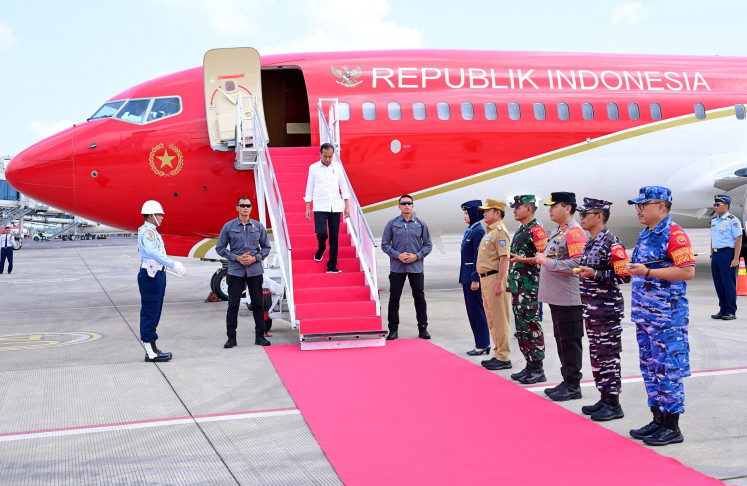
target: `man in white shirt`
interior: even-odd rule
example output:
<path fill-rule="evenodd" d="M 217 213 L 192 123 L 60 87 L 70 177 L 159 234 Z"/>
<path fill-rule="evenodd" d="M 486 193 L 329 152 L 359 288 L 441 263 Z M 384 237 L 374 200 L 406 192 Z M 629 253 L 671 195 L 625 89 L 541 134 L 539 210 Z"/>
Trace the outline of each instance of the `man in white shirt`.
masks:
<path fill-rule="evenodd" d="M 311 220 L 311 202 L 313 201 L 314 220 L 318 243 L 318 249 L 314 256 L 315 261 L 321 261 L 326 250 L 326 243 L 329 238 L 329 260 L 327 266 L 327 273 L 341 273 L 337 267 L 338 239 L 340 220 L 340 213 L 344 210 L 345 218 L 349 217 L 349 193 L 341 165 L 333 161 L 334 153 L 334 146 L 328 142 L 320 146 L 321 161 L 312 164 L 309 168 L 306 191 L 304 199 L 306 203 L 306 218 Z"/>
<path fill-rule="evenodd" d="M 15 239 L 10 227 L 11 226 L 6 226 L 0 235 L 0 274 L 4 273 L 6 258 L 8 261 L 8 274 L 11 274 L 13 269 L 13 255 Z"/>

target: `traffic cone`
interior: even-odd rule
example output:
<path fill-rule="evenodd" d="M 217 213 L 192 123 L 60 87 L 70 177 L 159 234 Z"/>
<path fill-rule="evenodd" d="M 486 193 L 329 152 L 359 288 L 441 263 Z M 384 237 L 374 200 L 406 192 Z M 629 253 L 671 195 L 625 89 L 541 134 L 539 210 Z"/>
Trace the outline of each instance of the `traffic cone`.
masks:
<path fill-rule="evenodd" d="M 747 296 L 747 268 L 745 267 L 745 263 L 744 258 L 740 258 L 740 263 L 738 272 L 737 285 L 737 296 Z"/>

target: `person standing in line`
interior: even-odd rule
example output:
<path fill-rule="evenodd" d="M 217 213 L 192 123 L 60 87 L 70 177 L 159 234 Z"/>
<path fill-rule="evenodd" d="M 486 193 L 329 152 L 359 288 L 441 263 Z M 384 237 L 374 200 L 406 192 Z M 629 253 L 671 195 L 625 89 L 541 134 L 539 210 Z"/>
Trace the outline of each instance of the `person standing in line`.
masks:
<path fill-rule="evenodd" d="M 226 316 L 227 340 L 223 348 L 234 348 L 237 344 L 236 334 L 239 307 L 242 293 L 248 287 L 255 326 L 255 345 L 267 346 L 271 344 L 265 337 L 264 302 L 262 289 L 263 277 L 262 261 L 270 254 L 270 248 L 265 227 L 260 222 L 250 218 L 252 203 L 248 197 L 240 197 L 237 201 L 238 216 L 225 224 L 220 233 L 216 246 L 216 252 L 229 261 L 227 278 L 229 298 Z"/>
<path fill-rule="evenodd" d="M 156 344 L 158 337 L 156 330 L 160 320 L 165 292 L 166 284 L 166 275 L 165 268 L 170 268 L 183 277 L 186 273 L 186 269 L 182 263 L 173 260 L 167 256 L 163 241 L 157 229 L 162 224 L 164 217 L 164 210 L 159 202 L 152 200 L 144 202 L 141 212 L 144 218 L 144 223 L 138 230 L 138 248 L 141 264 L 137 279 L 141 297 L 140 328 L 141 340 L 146 351 L 145 362 L 164 362 L 172 359 L 172 353 L 161 351 Z"/>
<path fill-rule="evenodd" d="M 648 403 L 653 415 L 653 421 L 641 428 L 629 430 L 630 435 L 650 445 L 658 446 L 683 442 L 684 437 L 679 427 L 679 418 L 684 412 L 684 378 L 690 375 L 688 331 L 689 317 L 689 307 L 686 295 L 686 282 L 695 276 L 695 260 L 690 240 L 681 227 L 672 220 L 669 214 L 672 203 L 672 194 L 670 189 L 660 186 L 646 186 L 640 189 L 639 197 L 629 200 L 628 204 L 635 205 L 639 221 L 647 227 L 640 234 L 633 253 L 629 269 L 633 276 L 632 289 L 631 320 L 636 324 L 636 334 L 639 347 L 640 366 L 648 397 Z"/>
<path fill-rule="evenodd" d="M 485 232 L 480 222 L 483 218 L 483 211 L 478 208 L 483 204 L 481 200 L 472 200 L 462 204 L 465 222 L 468 226 L 461 241 L 461 260 L 459 281 L 462 287 L 468 318 L 475 341 L 475 348 L 466 353 L 471 356 L 476 356 L 490 353 L 490 334 L 484 310 L 480 286 L 480 278 L 475 266 L 479 253 L 480 244 Z"/>
<path fill-rule="evenodd" d="M 593 405 L 583 406 L 581 411 L 595 421 L 606 421 L 625 417 L 619 402 L 619 396 L 621 389 L 621 342 L 622 326 L 621 321 L 624 315 L 624 302 L 619 283 L 630 283 L 631 275 L 628 269 L 628 259 L 625 249 L 619 240 L 607 227 L 611 202 L 598 199 L 584 198 L 584 204 L 578 208 L 582 228 L 590 233 L 591 237 L 585 245 L 578 272 L 581 298 L 583 306 L 583 313 L 589 344 L 590 360 L 595 384 L 601 395 L 601 399 Z"/>
<path fill-rule="evenodd" d="M 4 273 L 6 258 L 8 262 L 8 274 L 11 274 L 13 269 L 13 256 L 15 239 L 10 226 L 6 226 L 0 235 L 0 274 Z"/>
<path fill-rule="evenodd" d="M 737 299 L 736 286 L 742 240 L 742 228 L 740 220 L 736 217 L 729 213 L 731 198 L 727 195 L 716 195 L 713 206 L 716 214 L 711 221 L 711 271 L 719 302 L 719 313 L 710 316 L 714 319 L 731 320 L 736 319 Z"/>
<path fill-rule="evenodd" d="M 309 167 L 306 190 L 304 199 L 306 203 L 306 218 L 310 221 L 312 212 L 311 205 L 313 200 L 313 207 L 314 221 L 318 244 L 318 248 L 314 256 L 314 260 L 321 261 L 327 248 L 326 243 L 329 238 L 329 259 L 327 265 L 327 273 L 341 273 L 337 266 L 339 229 L 341 224 L 340 213 L 344 211 L 344 217 L 349 218 L 349 194 L 342 167 L 339 163 L 334 161 L 334 146 L 328 142 L 320 146 L 321 159 Z"/>
<path fill-rule="evenodd" d="M 579 265 L 586 239 L 584 232 L 573 217 L 577 206 L 574 192 L 552 192 L 550 201 L 544 204 L 549 207 L 550 219 L 558 225 L 549 236 L 544 252 L 536 254 L 536 263 L 541 264 L 538 299 L 549 304 L 552 318 L 556 345 L 561 365 L 562 383 L 558 386 L 545 389 L 545 394 L 555 401 L 563 401 L 582 398 L 580 383 L 582 376 L 582 340 L 584 332 L 583 317 L 578 278 L 572 271 Z"/>
<path fill-rule="evenodd" d="M 515 220 L 521 223 L 511 242 L 509 266 L 508 289 L 512 295 L 511 299 L 519 347 L 526 361 L 525 369 L 511 375 L 511 379 L 527 384 L 547 381 L 542 367 L 545 354 L 544 334 L 539 320 L 540 306 L 538 295 L 540 268 L 536 263 L 536 254 L 543 251 L 547 243 L 547 236 L 538 219 L 535 218 L 536 200 L 535 195 L 517 195 L 511 205 Z"/>
<path fill-rule="evenodd" d="M 509 313 L 511 298 L 507 290 L 508 276 L 510 240 L 508 232 L 503 222 L 506 205 L 502 200 L 486 199 L 486 204 L 479 207 L 484 211 L 484 219 L 487 224 L 487 231 L 480 244 L 480 250 L 476 264 L 478 273 L 481 277 L 480 286 L 482 290 L 483 304 L 488 324 L 495 347 L 492 359 L 482 361 L 481 365 L 489 370 L 511 369 L 512 365 L 510 358 L 509 336 L 510 332 L 510 322 Z"/>
<path fill-rule="evenodd" d="M 405 280 L 409 279 L 415 306 L 418 331 L 418 337 L 422 339 L 432 339 L 428 331 L 427 307 L 424 291 L 424 269 L 423 260 L 432 250 L 432 242 L 427 225 L 421 220 L 413 215 L 414 203 L 413 197 L 407 194 L 399 198 L 399 208 L 401 215 L 394 218 L 386 223 L 382 237 L 382 249 L 390 258 L 390 295 L 388 307 L 388 327 L 389 331 L 386 340 L 398 340 L 399 314 L 399 303 Z"/>

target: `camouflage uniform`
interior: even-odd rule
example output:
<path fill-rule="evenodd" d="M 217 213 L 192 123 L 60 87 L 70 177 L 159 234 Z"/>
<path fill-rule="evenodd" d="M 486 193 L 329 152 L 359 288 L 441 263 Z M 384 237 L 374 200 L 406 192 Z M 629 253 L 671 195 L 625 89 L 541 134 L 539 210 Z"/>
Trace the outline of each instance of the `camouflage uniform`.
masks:
<path fill-rule="evenodd" d="M 538 298 L 540 268 L 537 264 L 511 263 L 509 268 L 508 289 L 512 295 L 512 308 L 515 319 L 519 347 L 527 362 L 542 361 L 545 356 L 544 334 L 539 319 L 540 304 Z M 515 234 L 511 242 L 511 253 L 526 258 L 532 258 L 539 252 L 543 251 L 547 242 L 546 235 L 538 220 L 534 219 L 525 225 L 521 225 Z"/>

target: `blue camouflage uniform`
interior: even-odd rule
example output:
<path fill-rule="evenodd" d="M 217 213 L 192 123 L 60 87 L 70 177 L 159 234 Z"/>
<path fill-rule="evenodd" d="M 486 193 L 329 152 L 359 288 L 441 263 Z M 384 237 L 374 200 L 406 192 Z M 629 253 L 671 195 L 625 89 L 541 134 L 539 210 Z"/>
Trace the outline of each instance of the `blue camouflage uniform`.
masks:
<path fill-rule="evenodd" d="M 479 350 L 490 348 L 490 334 L 483 306 L 481 290 L 470 290 L 473 282 L 479 282 L 480 278 L 475 265 L 479 253 L 480 243 L 485 233 L 484 229 L 481 224 L 483 217 L 483 211 L 477 208 L 482 205 L 482 200 L 473 200 L 464 203 L 461 207 L 468 214 L 470 223 L 468 228 L 465 232 L 461 244 L 461 258 L 459 282 L 462 286 L 468 318 L 475 340 L 475 348 Z"/>
<path fill-rule="evenodd" d="M 166 277 L 164 267 L 172 269 L 176 262 L 166 255 L 164 243 L 154 224 L 146 221 L 138 230 L 138 248 L 141 261 L 141 267 L 138 274 L 138 284 L 141 296 L 140 328 L 141 340 L 147 343 L 155 342 L 158 338 L 156 331 L 157 326 L 160 320 L 166 285 Z M 149 276 L 148 271 L 145 267 L 149 264 L 155 267 L 157 271 L 153 277 Z"/>
<path fill-rule="evenodd" d="M 736 238 L 742 236 L 742 226 L 739 218 L 727 212 L 722 216 L 717 215 L 712 219 L 710 232 L 712 253 L 711 268 L 712 275 L 719 302 L 719 313 L 713 317 L 718 318 L 722 316 L 731 316 L 735 314 L 737 309 L 736 289 L 737 277 L 737 268 L 731 266 L 735 253 L 741 251 L 741 248 L 735 248 Z M 731 198 L 726 195 L 716 195 L 715 204 L 731 204 Z"/>
<path fill-rule="evenodd" d="M 636 275 L 632 279 L 631 319 L 636 325 L 636 334 L 639 347 L 640 366 L 648 397 L 648 405 L 668 414 L 684 414 L 684 390 L 683 379 L 690 375 L 688 332 L 689 312 L 685 281 L 673 281 Z M 685 232 L 668 215 L 653 229 L 646 228 L 640 234 L 632 256 L 632 263 L 656 262 L 646 266 L 650 269 L 664 268 L 674 266 L 682 267 L 695 265 L 691 244 Z M 656 199 L 671 201 L 671 190 L 657 186 L 649 186 L 641 189 L 641 197 L 627 201 L 631 205 Z"/>

